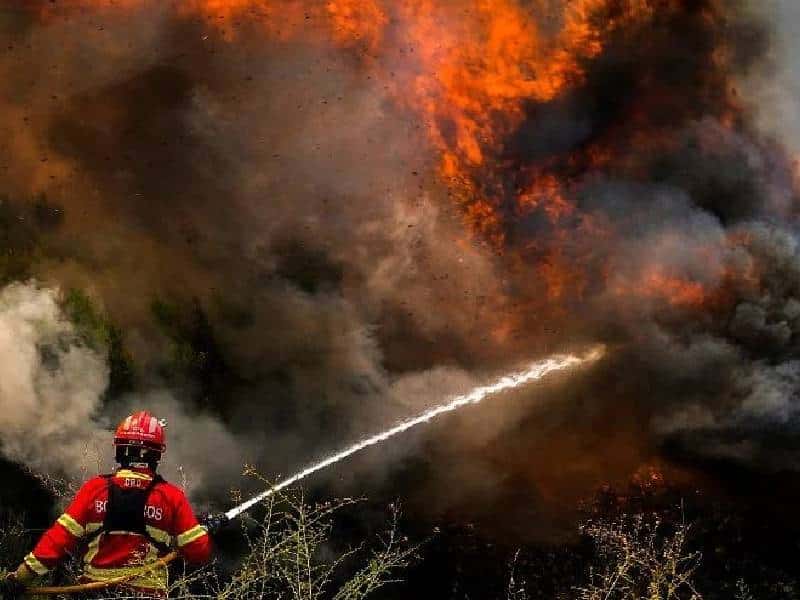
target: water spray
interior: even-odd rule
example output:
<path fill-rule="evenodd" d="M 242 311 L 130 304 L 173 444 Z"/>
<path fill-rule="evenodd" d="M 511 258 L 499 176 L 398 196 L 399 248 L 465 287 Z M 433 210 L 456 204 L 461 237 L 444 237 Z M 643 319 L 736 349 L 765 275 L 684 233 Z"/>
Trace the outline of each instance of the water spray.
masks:
<path fill-rule="evenodd" d="M 236 518 L 254 506 L 280 491 L 325 468 L 340 462 L 361 451 L 381 443 L 416 426 L 429 422 L 439 416 L 459 409 L 466 406 L 479 403 L 486 398 L 540 379 L 553 372 L 565 370 L 598 360 L 604 355 L 605 348 L 599 345 L 583 356 L 573 354 L 552 356 L 548 358 L 534 363 L 524 370 L 503 377 L 488 385 L 478 387 L 466 394 L 458 396 L 446 403 L 434 407 L 418 415 L 402 421 L 387 430 L 364 439 L 303 469 L 290 477 L 286 478 L 260 494 L 220 515 L 220 519 L 226 521 Z"/>

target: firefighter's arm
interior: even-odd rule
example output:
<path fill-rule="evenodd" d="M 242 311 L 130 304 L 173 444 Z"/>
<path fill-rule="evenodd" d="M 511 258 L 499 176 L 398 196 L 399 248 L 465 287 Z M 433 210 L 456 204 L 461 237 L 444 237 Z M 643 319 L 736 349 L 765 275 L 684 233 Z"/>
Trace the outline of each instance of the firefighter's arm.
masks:
<path fill-rule="evenodd" d="M 81 538 L 85 537 L 89 512 L 98 484 L 96 480 L 92 480 L 83 486 L 67 509 L 47 531 L 42 536 L 31 553 L 24 558 L 24 566 L 33 574 L 40 576 L 46 574 L 54 567 L 70 552 L 74 550 Z M 17 570 L 18 576 L 23 568 Z"/>
<path fill-rule="evenodd" d="M 207 530 L 199 522 L 185 496 L 181 494 L 175 514 L 175 525 L 177 545 L 182 555 L 188 562 L 198 564 L 207 562 L 211 559 L 212 548 L 211 541 Z"/>

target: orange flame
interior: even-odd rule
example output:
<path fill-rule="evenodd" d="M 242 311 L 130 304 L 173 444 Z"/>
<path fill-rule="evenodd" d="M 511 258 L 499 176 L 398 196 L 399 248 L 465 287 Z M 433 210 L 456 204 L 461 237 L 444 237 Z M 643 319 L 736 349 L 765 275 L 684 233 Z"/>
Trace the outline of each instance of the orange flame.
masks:
<path fill-rule="evenodd" d="M 445 182 L 470 231 L 499 251 L 507 244 L 505 214 L 527 215 L 540 210 L 554 228 L 541 248 L 520 250 L 520 254 L 536 259 L 535 271 L 545 287 L 545 295 L 554 305 L 573 295 L 579 298 L 588 284 L 590 268 L 601 275 L 608 265 L 594 263 L 591 268 L 579 262 L 595 259 L 573 255 L 569 237 L 583 234 L 604 241 L 610 234 L 609 228 L 593 223 L 590 215 L 581 214 L 574 199 L 575 183 L 569 173 L 613 167 L 624 170 L 629 167 L 620 159 L 615 132 L 608 132 L 556 165 L 548 159 L 520 168 L 516 194 L 507 189 L 509 173 L 502 161 L 504 143 L 525 119 L 528 105 L 552 101 L 584 81 L 586 65 L 602 53 L 612 33 L 630 25 L 647 23 L 657 12 L 678 9 L 680 0 L 532 0 L 460 0 L 456 3 L 431 0 L 185 0 L 174 6 L 181 18 L 200 19 L 223 39 L 233 43 L 243 30 L 250 30 L 275 40 L 327 45 L 353 52 L 364 69 L 374 76 L 400 108 L 417 115 L 438 158 L 435 170 Z M 715 293 L 702 284 L 655 267 L 641 275 L 638 281 L 617 286 L 615 293 L 663 299 L 676 308 L 703 307 Z M 132 8 L 155 5 L 155 0 L 64 0 L 48 12 L 88 8 Z M 637 125 L 625 138 L 630 146 L 649 147 L 670 142 Z M 647 123 L 647 109 L 631 108 L 630 121 Z M 714 60 L 727 61 L 723 51 Z"/>
<path fill-rule="evenodd" d="M 528 211 L 540 208 L 545 212 L 551 221 L 555 223 L 574 212 L 574 207 L 562 190 L 562 184 L 554 174 L 544 173 L 537 176 L 527 190 L 519 195 L 518 202 L 522 211 Z"/>
<path fill-rule="evenodd" d="M 662 298 L 670 304 L 678 307 L 699 308 L 704 305 L 711 295 L 701 283 L 665 273 L 657 268 L 653 268 L 646 273 L 639 284 L 639 289 L 633 290 L 639 297 Z"/>
<path fill-rule="evenodd" d="M 440 154 L 439 172 L 455 187 L 471 178 L 471 170 L 482 166 L 524 117 L 524 102 L 548 102 L 583 77 L 581 62 L 602 52 L 603 30 L 647 4 L 641 0 L 628 2 L 628 12 L 620 11 L 612 18 L 600 19 L 596 16 L 610 0 L 572 0 L 551 15 L 550 4 L 541 0 L 526 8 L 517 0 L 465 0 L 455 3 L 430 0 L 238 0 L 186 0 L 176 5 L 180 15 L 189 18 L 200 17 L 230 42 L 236 39 L 238 29 L 253 26 L 275 40 L 298 39 L 337 46 L 363 49 L 368 66 L 375 70 L 400 105 L 420 113 L 431 142 Z M 147 5 L 153 0 L 70 0 L 59 4 L 59 11 L 80 8 L 132 8 Z M 486 209 L 497 202 L 477 193 L 473 200 L 483 205 L 472 209 L 491 219 Z M 562 25 L 555 35 L 546 31 L 543 24 L 556 20 Z M 488 232 L 492 227 L 479 226 L 477 231 Z"/>

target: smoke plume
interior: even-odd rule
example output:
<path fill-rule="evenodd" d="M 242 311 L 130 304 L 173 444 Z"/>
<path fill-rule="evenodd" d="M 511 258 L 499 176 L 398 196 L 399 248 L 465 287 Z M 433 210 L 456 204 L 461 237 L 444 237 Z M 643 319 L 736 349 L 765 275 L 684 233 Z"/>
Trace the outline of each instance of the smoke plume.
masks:
<path fill-rule="evenodd" d="M 334 487 L 394 491 L 392 481 L 412 481 L 411 511 L 531 523 L 537 532 L 603 482 L 626 478 L 651 462 L 702 471 L 702 459 L 720 457 L 757 468 L 783 468 L 791 451 L 769 442 L 796 423 L 800 277 L 797 241 L 797 176 L 791 127 L 781 128 L 772 109 L 797 100 L 785 57 L 793 44 L 760 5 L 736 0 L 406 1 L 193 1 L 180 2 L 76 0 L 0 9 L 0 76 L 6 84 L 0 94 L 0 240 L 5 252 L 0 271 L 9 299 L 5 328 L 28 343 L 27 372 L 22 400 L 2 443 L 7 456 L 41 469 L 66 468 L 23 444 L 36 417 L 55 403 L 73 422 L 108 423 L 133 406 L 149 404 L 173 419 L 174 461 L 193 471 L 198 498 L 227 490 L 245 460 L 272 474 L 286 474 L 310 460 L 487 377 L 548 353 L 606 342 L 609 357 L 591 374 L 518 394 L 501 409 L 488 406 L 358 460 Z M 64 342 L 50 363 L 37 348 L 74 335 L 49 289 L 80 290 L 120 334 L 98 350 Z M 19 307 L 29 302 L 49 311 L 30 318 Z M 45 384 L 55 378 L 62 393 L 51 397 Z M 526 508 L 532 501 L 542 510 L 530 520 Z M 495 506 L 509 506 L 506 519 L 497 518 Z M 11 283 L 35 278 L 43 287 Z"/>
<path fill-rule="evenodd" d="M 33 283 L 15 283 L 4 288 L 0 294 L 0 340 L 3 356 L 0 404 L 4 413 L 0 446 L 7 457 L 24 464 L 44 476 L 65 476 L 76 482 L 88 471 L 110 468 L 113 457 L 109 446 L 116 421 L 103 411 L 103 397 L 109 382 L 109 370 L 104 356 L 86 344 L 62 310 L 60 294 L 55 290 L 38 286 Z M 202 486 L 208 477 L 219 474 L 224 464 L 224 474 L 230 474 L 230 464 L 242 464 L 238 444 L 217 420 L 197 414 L 188 414 L 171 394 L 163 390 L 121 400 L 114 416 L 120 417 L 144 405 L 160 416 L 182 425 L 170 439 L 170 460 L 167 473 L 185 484 L 190 491 Z M 188 464 L 199 465 L 185 476 L 181 468 Z M 197 437 L 205 441 L 203 446 L 196 443 Z M 215 452 L 208 454 L 208 447 L 213 447 Z"/>
<path fill-rule="evenodd" d="M 98 439 L 93 420 L 107 381 L 107 367 L 102 357 L 78 343 L 73 327 L 62 315 L 53 292 L 30 284 L 12 284 L 3 289 L 0 295 L 0 346 L 4 358 L 0 367 L 0 406 L 2 410 L 2 451 L 8 457 L 38 470 L 78 474 Z"/>

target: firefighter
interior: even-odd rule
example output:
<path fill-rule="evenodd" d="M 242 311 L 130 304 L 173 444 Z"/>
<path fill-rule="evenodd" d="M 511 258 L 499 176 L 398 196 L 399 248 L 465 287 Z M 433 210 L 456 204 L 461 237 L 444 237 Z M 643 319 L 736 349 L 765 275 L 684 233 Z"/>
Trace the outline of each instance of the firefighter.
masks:
<path fill-rule="evenodd" d="M 35 578 L 46 574 L 69 554 L 82 556 L 84 567 L 81 582 L 100 582 L 131 575 L 124 585 L 132 594 L 153 598 L 166 598 L 168 575 L 166 565 L 152 566 L 153 562 L 177 547 L 185 561 L 196 564 L 206 563 L 211 557 L 211 545 L 207 528 L 200 524 L 182 490 L 164 480 L 157 472 L 158 463 L 166 449 L 164 423 L 145 411 L 127 417 L 117 428 L 114 439 L 116 459 L 120 466 L 114 473 L 95 477 L 84 484 L 73 501 L 50 529 L 45 532 L 31 553 L 27 555 L 17 570 L 9 575 L 7 584 L 19 591 L 30 585 Z"/>

